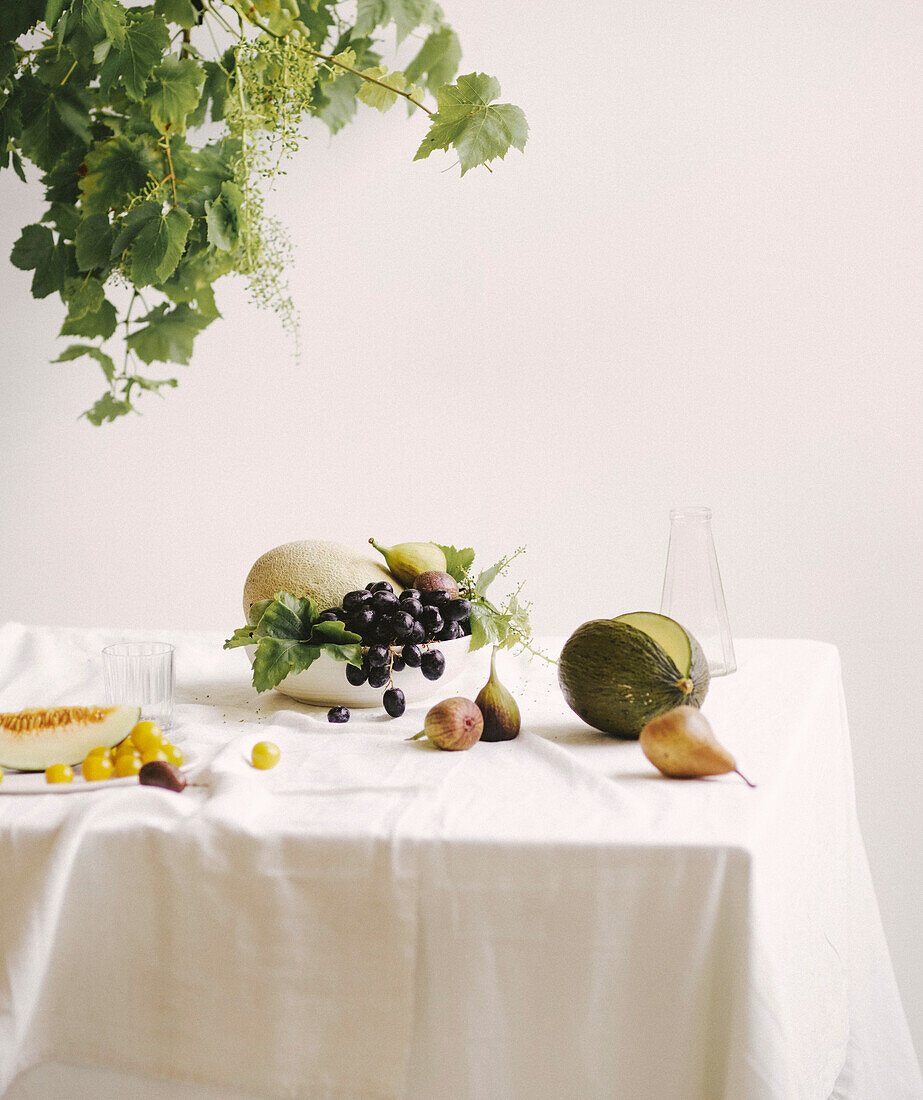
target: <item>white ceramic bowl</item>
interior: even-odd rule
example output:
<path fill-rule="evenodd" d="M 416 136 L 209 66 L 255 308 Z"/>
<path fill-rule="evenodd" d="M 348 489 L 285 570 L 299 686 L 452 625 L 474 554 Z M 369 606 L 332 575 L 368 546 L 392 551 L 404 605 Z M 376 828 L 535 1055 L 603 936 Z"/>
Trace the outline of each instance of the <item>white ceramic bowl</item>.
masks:
<path fill-rule="evenodd" d="M 343 705 L 349 708 L 382 707 L 382 698 L 385 688 L 372 688 L 367 685 L 353 686 L 346 679 L 345 664 L 323 653 L 306 671 L 289 675 L 282 680 L 276 690 L 298 701 L 323 706 Z M 407 667 L 393 674 L 393 686 L 401 689 L 408 704 L 423 701 L 437 694 L 463 670 L 470 656 L 470 637 L 466 636 L 452 641 L 432 643 L 433 648 L 438 648 L 445 657 L 445 670 L 438 680 L 432 681 L 424 677 L 420 669 Z M 248 646 L 246 651 L 252 664 L 256 647 Z"/>

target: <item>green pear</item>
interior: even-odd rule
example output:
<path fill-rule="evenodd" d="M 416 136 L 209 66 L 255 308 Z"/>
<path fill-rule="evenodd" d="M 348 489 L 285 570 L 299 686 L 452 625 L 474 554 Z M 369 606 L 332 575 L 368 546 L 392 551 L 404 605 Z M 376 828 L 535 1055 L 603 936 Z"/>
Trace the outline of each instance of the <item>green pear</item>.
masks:
<path fill-rule="evenodd" d="M 693 778 L 724 774 L 731 772 L 738 774 L 751 787 L 755 786 L 738 769 L 733 755 L 718 742 L 706 717 L 697 707 L 681 705 L 651 720 L 641 729 L 640 742 L 643 751 L 652 764 L 665 775 L 674 778 Z"/>

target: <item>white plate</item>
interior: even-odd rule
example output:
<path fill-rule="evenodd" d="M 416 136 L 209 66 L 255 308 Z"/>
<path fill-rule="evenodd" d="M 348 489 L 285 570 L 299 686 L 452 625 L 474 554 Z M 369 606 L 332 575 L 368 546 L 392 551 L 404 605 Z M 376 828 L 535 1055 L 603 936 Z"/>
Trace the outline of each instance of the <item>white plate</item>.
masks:
<path fill-rule="evenodd" d="M 48 783 L 43 772 L 18 772 L 5 770 L 0 785 L 0 795 L 9 794 L 67 794 L 134 785 L 138 785 L 138 776 L 119 777 L 89 782 L 83 779 L 79 766 L 75 766 L 73 782 L 67 783 Z M 197 761 L 197 754 L 183 746 L 185 760 L 180 770 L 185 772 Z"/>
<path fill-rule="evenodd" d="M 275 690 L 302 702 L 323 706 L 342 705 L 352 708 L 381 707 L 384 688 L 372 688 L 367 685 L 353 686 L 346 679 L 346 664 L 323 653 L 306 671 L 286 676 Z M 470 636 L 466 636 L 452 641 L 430 643 L 443 653 L 446 662 L 444 672 L 438 680 L 428 680 L 418 668 L 407 667 L 393 674 L 393 686 L 401 689 L 409 705 L 432 697 L 458 676 L 469 657 Z M 247 645 L 246 650 L 252 664 L 256 647 Z"/>

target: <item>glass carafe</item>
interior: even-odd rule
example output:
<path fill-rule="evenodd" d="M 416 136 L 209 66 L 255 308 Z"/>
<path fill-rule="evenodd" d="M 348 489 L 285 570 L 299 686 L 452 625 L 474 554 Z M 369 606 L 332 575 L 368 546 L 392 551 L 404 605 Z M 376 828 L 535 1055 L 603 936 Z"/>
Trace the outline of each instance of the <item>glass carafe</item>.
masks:
<path fill-rule="evenodd" d="M 712 515 L 710 508 L 674 508 L 670 513 L 670 535 L 660 611 L 680 623 L 696 638 L 704 650 L 712 677 L 733 673 L 737 667 L 711 525 Z"/>

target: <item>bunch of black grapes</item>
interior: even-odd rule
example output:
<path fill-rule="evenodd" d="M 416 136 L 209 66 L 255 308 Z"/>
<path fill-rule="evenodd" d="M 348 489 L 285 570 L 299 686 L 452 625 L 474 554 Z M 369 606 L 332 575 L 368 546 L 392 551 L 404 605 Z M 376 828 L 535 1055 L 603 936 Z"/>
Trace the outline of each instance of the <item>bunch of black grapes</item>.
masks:
<path fill-rule="evenodd" d="M 397 595 L 388 581 L 379 581 L 345 594 L 341 606 L 323 611 L 317 621 L 342 621 L 347 629 L 361 637 L 363 646 L 362 666 L 345 664 L 348 683 L 357 686 L 367 683 L 374 688 L 388 686 L 383 695 L 383 705 L 389 716 L 398 717 L 405 711 L 404 693 L 392 684 L 392 676 L 406 667 L 418 667 L 427 679 L 435 681 L 444 673 L 445 657 L 434 642 L 454 640 L 470 634 L 471 603 L 466 599 L 452 596 L 444 590 L 405 589 Z M 335 707 L 327 714 L 331 722 L 348 721 L 349 713 L 345 707 Z"/>

